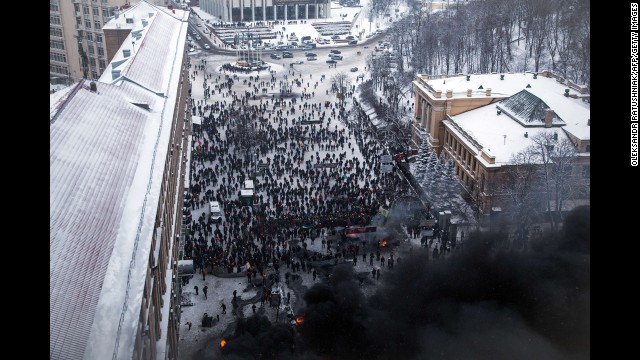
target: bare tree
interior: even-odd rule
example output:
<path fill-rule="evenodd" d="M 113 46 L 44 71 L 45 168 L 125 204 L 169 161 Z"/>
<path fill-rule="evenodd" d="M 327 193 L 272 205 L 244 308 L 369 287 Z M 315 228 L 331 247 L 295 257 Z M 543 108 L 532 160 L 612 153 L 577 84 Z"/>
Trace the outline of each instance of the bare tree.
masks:
<path fill-rule="evenodd" d="M 511 156 L 510 165 L 506 165 L 500 182 L 501 194 L 507 198 L 511 206 L 511 213 L 517 229 L 516 231 L 517 239 L 523 242 L 528 232 L 530 227 L 538 216 L 541 205 L 540 202 L 540 182 L 538 166 L 537 155 L 530 147 Z"/>

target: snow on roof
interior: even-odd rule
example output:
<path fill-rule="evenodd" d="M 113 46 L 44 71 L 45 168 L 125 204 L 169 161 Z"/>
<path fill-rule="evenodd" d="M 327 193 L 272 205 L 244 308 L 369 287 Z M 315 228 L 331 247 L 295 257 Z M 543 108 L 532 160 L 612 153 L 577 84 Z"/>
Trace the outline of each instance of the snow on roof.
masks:
<path fill-rule="evenodd" d="M 501 166 L 510 162 L 511 155 L 523 150 L 533 144 L 531 138 L 537 134 L 543 132 L 558 133 L 558 140 L 569 137 L 558 127 L 547 128 L 543 127 L 525 127 L 505 114 L 498 115 L 496 105 L 492 104 L 451 117 L 443 122 L 447 128 L 459 138 L 465 145 L 476 153 L 476 158 L 487 167 Z M 490 164 L 479 155 L 481 150 L 495 156 L 495 164 Z M 524 137 L 526 132 L 529 137 Z"/>
<path fill-rule="evenodd" d="M 446 93 L 449 89 L 453 91 L 453 98 L 467 98 L 467 90 L 472 88 L 472 94 L 471 98 L 478 97 L 487 97 L 486 94 L 487 89 L 491 89 L 491 97 L 497 98 L 502 97 L 509 97 L 531 85 L 531 89 L 537 89 L 543 91 L 555 92 L 559 91 L 563 93 L 567 86 L 560 83 L 552 77 L 547 78 L 540 73 L 538 73 L 536 80 L 533 73 L 511 73 L 497 74 L 469 74 L 469 81 L 466 80 L 467 75 L 460 75 L 447 77 L 443 79 L 428 75 L 429 80 L 423 80 L 428 76 L 419 74 L 414 84 L 422 89 L 422 91 L 432 97 L 434 97 L 430 89 L 442 92 L 441 97 L 442 101 L 446 99 Z M 570 94 L 575 95 L 580 95 L 576 90 L 570 90 Z M 502 74 L 505 80 L 500 80 Z"/>
<path fill-rule="evenodd" d="M 563 120 L 566 125 L 561 128 L 581 140 L 590 140 L 590 127 L 588 124 L 590 117 L 590 104 L 579 98 L 575 98 L 564 96 L 566 86 L 557 86 L 556 88 L 548 89 L 533 86 L 526 90 L 539 98 L 543 101 Z"/>
<path fill-rule="evenodd" d="M 154 71 L 164 84 L 153 83 L 158 94 L 135 82 L 123 81 L 113 84 L 97 81 L 97 92 L 91 92 L 85 81 L 69 96 L 64 107 L 54 107 L 55 120 L 50 124 L 50 359 L 111 359 L 116 351 L 119 358 L 131 358 L 137 329 L 144 283 L 173 116 L 175 97 L 179 85 L 187 23 L 145 2 L 132 6 L 153 9 L 160 34 L 168 35 L 166 27 L 172 27 L 171 35 L 161 43 L 153 39 L 153 32 L 149 30 L 140 53 L 148 52 L 156 57 L 142 56 L 134 60 L 153 69 L 163 68 L 162 72 Z M 170 51 L 152 49 L 158 46 L 174 50 Z M 148 104 L 147 109 L 135 104 Z M 168 22 L 162 17 L 171 17 Z"/>
<path fill-rule="evenodd" d="M 52 121 L 60 109 L 65 105 L 66 101 L 72 93 L 80 84 L 79 82 L 69 86 L 65 87 L 61 89 L 50 95 L 50 121 Z"/>
<path fill-rule="evenodd" d="M 182 10 L 170 10 L 152 5 L 144 0 L 124 11 L 117 19 L 110 20 L 105 27 L 113 28 L 123 23 L 127 25 L 134 26 L 127 39 L 122 43 L 121 47 L 103 73 L 99 81 L 114 82 L 124 79 L 137 83 L 156 93 L 161 93 L 161 88 L 169 80 L 165 77 L 170 76 L 172 63 L 167 61 L 160 63 L 155 59 L 166 59 L 180 55 L 184 50 L 185 43 L 182 39 L 180 31 L 176 31 L 182 23 L 186 24 L 190 13 Z M 112 70 L 120 70 L 120 77 L 113 78 Z M 165 68 L 159 68 L 155 66 L 149 66 L 150 63 L 155 64 L 162 64 Z M 133 19 L 133 23 L 124 22 L 127 17 Z"/>

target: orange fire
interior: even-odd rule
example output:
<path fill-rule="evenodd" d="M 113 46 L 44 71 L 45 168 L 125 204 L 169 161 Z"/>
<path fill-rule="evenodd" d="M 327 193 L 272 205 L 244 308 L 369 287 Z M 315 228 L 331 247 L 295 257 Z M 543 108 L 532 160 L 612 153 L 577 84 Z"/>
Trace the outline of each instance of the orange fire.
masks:
<path fill-rule="evenodd" d="M 380 242 L 380 246 L 382 247 L 386 247 L 387 245 L 387 240 L 384 240 Z"/>
<path fill-rule="evenodd" d="M 296 324 L 298 324 L 298 325 L 303 323 L 304 321 L 304 320 L 303 316 L 296 316 L 295 319 Z"/>
<path fill-rule="evenodd" d="M 220 346 L 221 348 L 225 346 L 227 343 L 228 342 L 224 339 L 223 338 L 220 342 Z"/>

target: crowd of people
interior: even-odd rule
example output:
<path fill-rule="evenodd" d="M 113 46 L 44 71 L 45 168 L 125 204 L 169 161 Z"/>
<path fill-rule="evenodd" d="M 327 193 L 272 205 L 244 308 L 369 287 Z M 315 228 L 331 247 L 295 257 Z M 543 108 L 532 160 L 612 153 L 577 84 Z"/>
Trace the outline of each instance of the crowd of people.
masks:
<path fill-rule="evenodd" d="M 186 256 L 194 259 L 194 265 L 205 275 L 214 271 L 246 273 L 249 280 L 263 274 L 270 263 L 277 269 L 282 264 L 295 268 L 310 261 L 325 259 L 328 255 L 313 254 L 306 258 L 299 257 L 300 243 L 292 247 L 291 242 L 316 237 L 338 226 L 367 225 L 379 211 L 380 206 L 392 200 L 387 190 L 398 186 L 398 180 L 393 174 L 380 174 L 379 159 L 384 150 L 375 138 L 375 132 L 362 111 L 346 111 L 344 104 L 327 100 L 315 100 L 315 90 L 322 85 L 330 87 L 324 76 L 308 77 L 290 70 L 282 79 L 274 70 L 262 75 L 256 74 L 242 79 L 235 73 L 226 74 L 227 68 L 220 68 L 220 74 L 207 73 L 207 62 L 203 59 L 201 64 L 191 65 L 193 73 L 203 70 L 205 99 L 191 103 L 191 114 L 202 117 L 201 128 L 193 134 L 190 168 L 190 187 L 185 202 L 186 224 L 189 230 L 184 249 Z M 225 220 L 218 224 L 205 209 L 196 220 L 191 218 L 191 212 L 207 206 L 210 201 L 219 201 Z M 255 194 L 248 204 L 242 201 L 241 189 L 248 178 L 255 181 Z M 284 96 L 277 90 L 297 84 L 300 91 L 288 93 Z M 330 248 L 327 243 L 326 251 L 336 259 L 345 253 Z M 309 120 L 318 120 L 313 125 L 302 125 Z"/>

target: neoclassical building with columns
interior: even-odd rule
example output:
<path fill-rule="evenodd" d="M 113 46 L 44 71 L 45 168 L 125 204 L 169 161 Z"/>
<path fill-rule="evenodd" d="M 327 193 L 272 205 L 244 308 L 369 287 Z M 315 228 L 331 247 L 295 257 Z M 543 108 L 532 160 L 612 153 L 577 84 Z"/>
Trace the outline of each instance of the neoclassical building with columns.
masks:
<path fill-rule="evenodd" d="M 219 21 L 232 22 L 286 21 L 295 20 L 326 19 L 330 16 L 330 0 L 200 0 L 200 8 L 204 11 L 216 17 Z"/>

